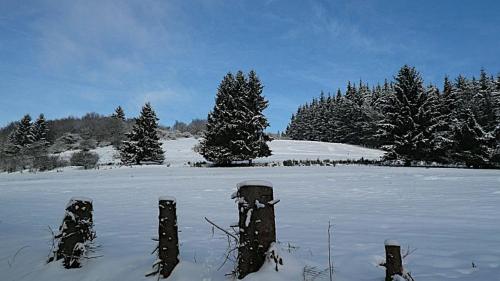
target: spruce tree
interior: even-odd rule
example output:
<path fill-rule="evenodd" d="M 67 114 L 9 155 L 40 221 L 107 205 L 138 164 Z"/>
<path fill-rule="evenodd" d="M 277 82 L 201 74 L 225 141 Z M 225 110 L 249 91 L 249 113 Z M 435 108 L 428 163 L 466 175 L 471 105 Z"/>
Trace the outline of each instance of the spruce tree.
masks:
<path fill-rule="evenodd" d="M 125 114 L 123 108 L 120 106 L 118 106 L 115 110 L 115 112 L 110 116 L 113 118 L 119 119 L 120 120 L 125 121 Z"/>
<path fill-rule="evenodd" d="M 126 134 L 127 140 L 124 141 L 120 151 L 121 159 L 124 164 L 129 164 L 154 163 L 161 164 L 164 160 L 164 152 L 161 146 L 160 139 L 158 135 L 158 119 L 149 102 L 143 106 L 140 116 L 136 121 L 131 132 Z"/>
<path fill-rule="evenodd" d="M 495 87 L 492 94 L 494 112 L 495 112 L 496 127 L 495 127 L 493 135 L 496 141 L 495 156 L 495 162 L 497 162 L 500 166 L 500 75 L 499 73 L 495 82 Z"/>
<path fill-rule="evenodd" d="M 476 96 L 475 95 L 478 110 L 477 114 L 477 120 L 480 125 L 488 132 L 492 132 L 495 128 L 497 124 L 495 109 L 494 90 L 495 86 L 494 82 L 492 78 L 488 76 L 484 69 L 481 69 L 479 82 L 478 89 Z"/>
<path fill-rule="evenodd" d="M 255 71 L 251 70 L 248 75 L 248 80 L 246 84 L 247 91 L 245 100 L 248 112 L 246 117 L 247 119 L 247 131 L 249 132 L 248 145 L 251 151 L 249 160 L 260 157 L 267 157 L 271 155 L 271 151 L 267 143 L 272 140 L 269 135 L 265 133 L 265 130 L 269 125 L 268 121 L 263 112 L 268 106 L 268 102 L 262 94 L 263 92 L 263 86 Z"/>
<path fill-rule="evenodd" d="M 120 149 L 121 146 L 124 139 L 124 133 L 126 129 L 126 124 L 125 122 L 126 120 L 124 111 L 121 106 L 118 106 L 115 110 L 115 111 L 111 116 L 111 124 L 110 128 L 111 138 L 111 143 L 116 149 Z"/>
<path fill-rule="evenodd" d="M 500 75 L 499 73 L 496 79 L 494 89 L 492 95 L 493 102 L 493 106 L 495 114 L 497 124 L 500 124 Z"/>
<path fill-rule="evenodd" d="M 263 132 L 268 125 L 267 120 L 262 112 L 267 106 L 267 102 L 262 95 L 262 85 L 254 71 L 250 72 L 248 80 L 240 70 L 239 70 L 235 77 L 230 72 L 224 77 L 218 88 L 214 109 L 209 113 L 207 127 L 204 138 L 201 142 L 200 152 L 206 159 L 219 165 L 228 165 L 236 161 L 250 161 L 255 158 L 270 155 L 270 151 L 266 143 L 271 138 Z"/>
<path fill-rule="evenodd" d="M 26 114 L 20 121 L 16 128 L 9 137 L 9 144 L 15 148 L 13 152 L 20 149 L 27 147 L 35 141 L 35 139 L 31 122 L 31 118 L 29 114 Z"/>
<path fill-rule="evenodd" d="M 493 140 L 491 135 L 487 134 L 476 120 L 476 119 L 471 109 L 465 111 L 465 122 L 463 122 L 454 127 L 453 136 L 454 143 L 450 152 L 451 154 L 451 158 L 456 162 L 464 164 L 468 167 L 480 168 L 490 166 L 490 159 L 492 155 L 492 149 L 491 149 Z"/>
<path fill-rule="evenodd" d="M 228 73 L 223 79 L 219 86 L 213 111 L 208 114 L 207 125 L 204 138 L 201 142 L 200 153 L 208 160 L 220 165 L 227 165 L 234 161 L 245 160 L 245 155 L 242 150 L 243 144 L 241 140 L 241 136 L 244 132 L 243 128 L 244 124 L 242 121 L 239 105 L 244 104 L 239 92 L 235 90 L 236 84 L 236 80 L 232 74 Z"/>
<path fill-rule="evenodd" d="M 430 85 L 427 89 L 427 104 L 426 108 L 427 108 L 426 116 L 423 116 L 424 123 L 420 126 L 423 128 L 423 137 L 427 140 L 421 148 L 422 160 L 433 161 L 443 163 L 449 162 L 448 160 L 446 152 L 452 142 L 449 138 L 448 130 L 449 130 L 448 116 L 442 112 L 442 98 L 437 87 Z"/>
<path fill-rule="evenodd" d="M 409 165 L 412 160 L 429 160 L 425 158 L 432 149 L 433 137 L 432 131 L 436 128 L 434 123 L 433 112 L 430 100 L 423 86 L 422 78 L 415 68 L 405 65 L 400 70 L 395 78 L 394 92 L 388 96 L 385 106 L 385 117 L 380 123 L 379 135 L 384 142 L 383 148 L 387 151 L 385 158 L 391 160 L 396 159 L 400 159 Z"/>
<path fill-rule="evenodd" d="M 47 136 L 49 131 L 47 125 L 44 115 L 45 114 L 40 114 L 36 121 L 33 124 L 33 129 L 34 141 L 37 142 L 41 142 L 45 144 L 48 144 Z"/>

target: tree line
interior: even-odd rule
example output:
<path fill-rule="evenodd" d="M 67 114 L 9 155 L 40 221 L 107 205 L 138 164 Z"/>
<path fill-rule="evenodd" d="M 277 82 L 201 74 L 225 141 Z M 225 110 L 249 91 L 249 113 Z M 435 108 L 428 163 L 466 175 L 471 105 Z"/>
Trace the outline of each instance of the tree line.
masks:
<path fill-rule="evenodd" d="M 453 81 L 445 77 L 442 91 L 434 85 L 425 86 L 420 73 L 413 67 L 406 65 L 399 70 L 393 81 L 372 87 L 361 81 L 357 85 L 348 82 L 345 94 L 339 89 L 335 96 L 323 94 L 298 108 L 287 127 L 286 135 L 293 139 L 347 143 L 383 149 L 387 151 L 385 160 L 400 160 L 408 165 L 413 161 L 437 162 L 447 164 L 461 164 L 472 167 L 488 167 L 500 164 L 500 74 L 495 78 L 481 69 L 479 79 L 465 77 L 460 75 Z"/>
<path fill-rule="evenodd" d="M 107 116 L 91 113 L 81 118 L 68 118 L 46 122 L 42 113 L 34 124 L 28 114 L 18 122 L 10 125 L 0 131 L 0 137 L 8 135 L 2 143 L 0 169 L 12 171 L 29 168 L 43 170 L 63 166 L 53 154 L 71 149 L 80 149 L 81 151 L 72 155 L 71 164 L 87 167 L 94 167 L 98 160 L 97 155 L 89 150 L 97 147 L 97 143 L 112 144 L 118 151 L 122 164 L 129 165 L 145 164 L 149 163 L 160 164 L 164 162 L 166 153 L 160 140 L 162 136 L 157 116 L 149 102 L 142 107 L 139 117 L 131 119 L 126 119 L 124 109 L 118 106 L 112 115 Z M 189 124 L 176 121 L 172 129 L 197 134 L 202 133 L 204 138 L 198 147 L 199 152 L 208 160 L 217 165 L 228 165 L 240 161 L 250 161 L 255 158 L 269 156 L 271 152 L 267 144 L 271 139 L 264 131 L 269 125 L 263 111 L 269 104 L 262 95 L 263 87 L 256 73 L 251 70 L 247 76 L 239 70 L 235 75 L 228 73 L 223 79 L 219 86 L 213 111 L 209 113 L 207 121 L 195 119 Z M 41 167 L 37 162 L 54 162 L 47 167 Z M 76 142 L 78 146 L 70 146 Z"/>

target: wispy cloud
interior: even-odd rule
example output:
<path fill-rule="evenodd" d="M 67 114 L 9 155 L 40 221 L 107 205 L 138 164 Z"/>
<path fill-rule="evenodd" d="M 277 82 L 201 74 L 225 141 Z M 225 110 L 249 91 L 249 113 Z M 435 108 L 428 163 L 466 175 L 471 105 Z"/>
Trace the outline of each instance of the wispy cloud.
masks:
<path fill-rule="evenodd" d="M 353 20 L 351 12 L 345 7 L 333 7 L 333 3 L 324 1 L 312 0 L 309 3 L 309 16 L 305 21 L 288 18 L 293 21 L 292 27 L 282 36 L 286 39 L 297 40 L 302 37 L 312 35 L 320 37 L 336 45 L 342 44 L 349 48 L 354 48 L 366 52 L 379 53 L 392 51 L 395 47 L 389 42 L 384 42 L 361 29 L 360 25 Z"/>
<path fill-rule="evenodd" d="M 143 105 L 147 102 L 150 102 L 155 105 L 164 105 L 169 102 L 173 102 L 183 96 L 174 90 L 170 89 L 165 89 L 163 90 L 156 90 L 143 92 L 135 94 L 132 101 L 134 106 L 138 107 Z"/>
<path fill-rule="evenodd" d="M 66 71 L 70 69 L 77 69 L 77 74 L 83 78 L 93 80 L 100 78 L 104 80 L 120 77 L 127 79 L 126 75 L 131 73 L 135 74 L 144 70 L 144 61 L 150 61 L 161 52 L 165 54 L 183 49 L 177 43 L 179 34 L 170 31 L 177 27 L 169 15 L 169 4 L 165 1 L 146 0 L 138 2 L 130 2 L 110 0 L 98 1 L 86 1 L 50 2 L 46 9 L 49 14 L 40 17 L 33 25 L 37 35 L 38 60 L 46 71 Z"/>

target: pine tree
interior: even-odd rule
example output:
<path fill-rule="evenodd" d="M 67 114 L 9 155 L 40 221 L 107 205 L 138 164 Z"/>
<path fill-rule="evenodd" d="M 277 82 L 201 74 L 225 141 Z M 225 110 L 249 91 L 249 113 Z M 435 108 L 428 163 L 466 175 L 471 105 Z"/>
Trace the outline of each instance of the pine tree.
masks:
<path fill-rule="evenodd" d="M 494 81 L 491 95 L 492 101 L 492 106 L 495 118 L 495 127 L 492 133 L 493 140 L 492 149 L 493 150 L 492 155 L 491 161 L 498 167 L 500 167 L 500 74 L 498 74 L 496 79 L 492 78 L 490 80 Z"/>
<path fill-rule="evenodd" d="M 243 144 L 241 137 L 243 130 L 243 124 L 239 107 L 238 105 L 244 104 L 239 92 L 235 90 L 236 82 L 235 77 L 229 72 L 223 79 L 219 86 L 213 111 L 209 113 L 207 120 L 207 127 L 205 133 L 204 138 L 201 142 L 200 152 L 206 159 L 220 165 L 227 165 L 234 161 L 245 160 L 245 155 L 242 151 Z"/>
<path fill-rule="evenodd" d="M 431 146 L 433 142 L 433 136 L 432 131 L 436 128 L 434 122 L 431 100 L 428 96 L 423 86 L 423 82 L 419 73 L 412 67 L 405 65 L 400 70 L 395 79 L 394 92 L 387 97 L 385 118 L 379 123 L 380 127 L 379 134 L 384 142 L 383 148 L 387 150 L 386 159 L 399 159 L 404 160 L 407 165 L 413 160 L 425 160 L 429 152 L 433 150 Z"/>
<path fill-rule="evenodd" d="M 32 127 L 35 142 L 41 142 L 45 144 L 48 144 L 47 136 L 49 131 L 47 125 L 44 115 L 45 114 L 40 114 L 36 121 L 33 124 L 33 129 Z"/>
<path fill-rule="evenodd" d="M 453 133 L 454 144 L 451 151 L 451 158 L 458 163 L 462 163 L 469 167 L 473 167 L 478 168 L 490 166 L 490 159 L 492 155 L 491 145 L 493 140 L 491 135 L 487 134 L 476 120 L 476 119 L 471 109 L 468 109 L 465 114 L 465 122 L 463 122 L 454 127 Z"/>
<path fill-rule="evenodd" d="M 110 130 L 111 136 L 112 138 L 111 143 L 116 149 L 120 149 L 121 146 L 124 140 L 124 136 L 125 136 L 124 132 L 126 131 L 126 124 L 125 122 L 126 120 L 124 111 L 121 106 L 118 106 L 115 110 L 115 111 L 111 116 L 112 121 L 111 124 Z"/>
<path fill-rule="evenodd" d="M 158 135 L 158 119 L 149 102 L 143 106 L 140 116 L 136 121 L 130 133 L 126 134 L 127 140 L 123 142 L 120 153 L 122 162 L 126 164 L 157 163 L 160 164 L 164 162 L 164 152 L 161 146 L 160 139 Z"/>
<path fill-rule="evenodd" d="M 499 123 L 493 132 L 492 137 L 493 137 L 492 144 L 492 153 L 491 162 L 498 167 L 500 167 L 500 123 Z"/>
<path fill-rule="evenodd" d="M 494 90 L 495 86 L 494 82 L 492 78 L 488 76 L 484 69 L 481 69 L 479 82 L 477 94 L 475 96 L 477 106 L 478 110 L 477 114 L 477 120 L 480 125 L 488 132 L 492 132 L 495 128 L 498 123 L 496 118 L 495 109 Z"/>
<path fill-rule="evenodd" d="M 495 82 L 495 86 L 492 94 L 493 104 L 493 106 L 495 114 L 497 126 L 500 124 L 500 75 L 499 73 Z"/>
<path fill-rule="evenodd" d="M 266 143 L 271 138 L 263 132 L 268 125 L 268 123 L 262 111 L 266 108 L 268 103 L 262 95 L 262 85 L 255 72 L 251 71 L 247 80 L 242 72 L 239 70 L 235 77 L 230 72 L 225 76 L 219 86 L 213 111 L 209 113 L 207 127 L 204 138 L 201 142 L 200 153 L 208 160 L 220 165 L 228 165 L 235 161 L 249 161 L 258 157 L 266 156 L 270 155 L 270 151 Z"/>
<path fill-rule="evenodd" d="M 120 106 L 118 106 L 115 110 L 115 112 L 110 116 L 113 118 L 119 119 L 123 121 L 125 121 L 125 114 L 123 108 Z"/>
<path fill-rule="evenodd" d="M 271 151 L 267 143 L 272 140 L 270 136 L 264 132 L 269 125 L 267 119 L 262 112 L 268 107 L 268 102 L 262 94 L 263 92 L 263 86 L 255 71 L 251 70 L 248 75 L 248 80 L 246 86 L 247 90 L 246 99 L 246 107 L 248 111 L 247 116 L 247 130 L 249 133 L 248 145 L 251 151 L 249 160 L 259 157 L 267 157 L 271 155 Z"/>
<path fill-rule="evenodd" d="M 11 148 L 15 148 L 10 152 L 15 152 L 22 148 L 27 147 L 35 141 L 35 138 L 33 132 L 30 115 L 26 114 L 20 121 L 18 125 L 14 131 L 13 131 L 9 137 L 9 141 Z"/>
<path fill-rule="evenodd" d="M 423 159 L 429 161 L 434 161 L 442 163 L 448 161 L 446 152 L 452 142 L 450 139 L 448 134 L 449 126 L 447 115 L 442 113 L 442 98 L 437 87 L 430 85 L 427 89 L 427 109 L 426 116 L 423 116 L 425 121 L 421 126 L 423 129 L 423 137 L 427 140 L 425 144 L 422 148 L 421 154 Z"/>

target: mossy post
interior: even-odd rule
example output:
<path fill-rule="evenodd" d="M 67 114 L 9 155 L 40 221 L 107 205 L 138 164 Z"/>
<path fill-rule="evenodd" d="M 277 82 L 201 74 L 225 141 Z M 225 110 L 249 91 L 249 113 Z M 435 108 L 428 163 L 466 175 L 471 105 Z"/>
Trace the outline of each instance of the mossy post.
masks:
<path fill-rule="evenodd" d="M 397 241 L 391 240 L 385 240 L 386 263 L 385 265 L 386 269 L 386 276 L 385 281 L 392 281 L 394 275 L 402 276 L 403 272 L 402 258 L 401 255 L 400 245 Z"/>
<path fill-rule="evenodd" d="M 179 254 L 178 231 L 176 211 L 176 201 L 174 197 L 159 197 L 159 243 L 158 254 L 160 270 L 160 274 L 165 278 L 169 277 L 175 267 L 179 262 Z"/>
<path fill-rule="evenodd" d="M 273 188 L 271 183 L 260 181 L 247 181 L 238 184 L 238 190 L 234 197 L 237 198 L 239 213 L 239 236 L 238 259 L 238 266 L 237 271 L 239 279 L 243 279 L 248 274 L 258 271 L 265 262 L 266 254 L 272 243 L 276 241 L 274 204 L 278 202 L 273 199 Z"/>
<path fill-rule="evenodd" d="M 66 207 L 64 219 L 59 229 L 59 234 L 54 237 L 59 240 L 59 241 L 56 253 L 55 252 L 55 260 L 63 259 L 63 264 L 65 268 L 76 268 L 80 267 L 80 258 L 85 254 L 87 241 L 92 241 L 95 237 L 95 233 L 93 230 L 93 203 L 91 199 L 83 197 L 72 197 Z"/>

